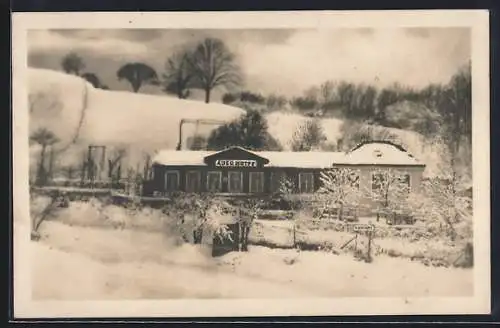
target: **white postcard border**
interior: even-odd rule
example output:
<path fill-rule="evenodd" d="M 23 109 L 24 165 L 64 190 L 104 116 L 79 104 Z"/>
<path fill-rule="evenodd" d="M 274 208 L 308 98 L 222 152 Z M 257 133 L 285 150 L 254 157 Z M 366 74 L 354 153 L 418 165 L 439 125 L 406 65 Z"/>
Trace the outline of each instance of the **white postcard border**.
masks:
<path fill-rule="evenodd" d="M 14 245 L 14 309 L 16 318 L 55 317 L 157 317 L 270 316 L 420 314 L 484 314 L 490 312 L 490 243 L 489 112 L 489 14 L 486 10 L 468 11 L 421 11 L 412 11 L 314 12 L 263 12 L 135 13 L 14 13 L 12 21 L 13 100 L 13 177 Z M 472 31 L 473 142 L 474 260 L 474 297 L 432 298 L 370 298 L 258 299 L 138 301 L 32 301 L 31 297 L 29 211 L 28 158 L 27 61 L 27 29 L 73 28 L 232 28 L 324 28 L 385 27 L 389 28 L 402 27 L 470 27 Z"/>

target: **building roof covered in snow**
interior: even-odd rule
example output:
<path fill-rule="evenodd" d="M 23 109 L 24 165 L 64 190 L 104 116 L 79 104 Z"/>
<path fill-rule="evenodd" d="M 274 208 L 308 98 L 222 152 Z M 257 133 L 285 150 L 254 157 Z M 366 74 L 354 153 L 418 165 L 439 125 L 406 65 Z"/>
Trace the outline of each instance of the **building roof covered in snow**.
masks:
<path fill-rule="evenodd" d="M 385 142 L 366 142 L 357 146 L 348 152 L 323 152 L 319 151 L 297 152 L 257 151 L 253 151 L 238 147 L 232 147 L 219 151 L 186 151 L 164 150 L 157 153 L 153 160 L 154 164 L 173 166 L 203 166 L 208 165 L 207 161 L 212 158 L 224 158 L 224 156 L 236 151 L 243 155 L 236 158 L 245 159 L 245 154 L 256 159 L 262 159 L 262 166 L 269 167 L 298 168 L 327 168 L 336 165 L 377 165 L 400 166 L 425 166 L 400 146 Z M 232 159 L 230 155 L 227 159 Z"/>

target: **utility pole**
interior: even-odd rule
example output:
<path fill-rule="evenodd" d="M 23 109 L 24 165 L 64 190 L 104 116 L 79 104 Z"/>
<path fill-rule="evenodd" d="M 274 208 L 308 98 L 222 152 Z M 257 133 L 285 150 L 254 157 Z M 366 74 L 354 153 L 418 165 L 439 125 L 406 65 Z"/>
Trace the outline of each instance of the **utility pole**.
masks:
<path fill-rule="evenodd" d="M 367 253 L 366 260 L 368 263 L 372 262 L 371 250 L 372 236 L 373 232 L 374 231 L 370 230 L 367 232 L 368 236 L 368 240 Z"/>

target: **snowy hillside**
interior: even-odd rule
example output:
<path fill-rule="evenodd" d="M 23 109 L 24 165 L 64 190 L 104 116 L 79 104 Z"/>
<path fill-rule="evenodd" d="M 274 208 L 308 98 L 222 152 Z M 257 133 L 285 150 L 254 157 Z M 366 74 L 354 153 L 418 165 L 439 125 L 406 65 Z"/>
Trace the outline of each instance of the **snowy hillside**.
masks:
<path fill-rule="evenodd" d="M 243 109 L 218 103 L 206 104 L 200 101 L 190 100 L 181 100 L 168 96 L 137 94 L 131 92 L 96 89 L 80 78 L 55 71 L 31 68 L 29 72 L 31 112 L 30 132 L 42 126 L 54 132 L 61 141 L 58 146 L 63 147 L 75 140 L 77 144 L 66 151 L 63 158 L 58 159 L 64 162 L 80 163 L 82 154 L 88 144 L 103 144 L 109 146 L 126 146 L 129 150 L 129 154 L 140 154 L 166 148 L 175 148 L 178 141 L 179 122 L 182 118 L 203 119 L 211 119 L 229 121 L 243 113 Z M 427 164 L 426 175 L 433 175 L 438 167 L 440 150 L 435 146 L 427 145 L 419 133 L 395 129 L 389 129 L 397 134 L 415 157 Z M 291 139 L 297 126 L 307 118 L 298 114 L 279 112 L 274 112 L 267 115 L 268 124 L 270 133 L 282 144 L 285 149 L 289 149 Z M 340 136 L 340 131 L 343 121 L 335 118 L 324 118 L 322 123 L 329 142 L 336 143 Z M 196 133 L 207 135 L 214 126 L 196 126 L 187 124 L 183 127 L 185 145 L 186 139 Z"/>
<path fill-rule="evenodd" d="M 35 106 L 35 110 L 32 114 L 32 122 L 31 131 L 42 124 L 47 126 L 63 140 L 69 140 L 74 134 L 83 112 L 83 123 L 79 139 L 95 143 L 125 143 L 133 145 L 167 148 L 172 148 L 176 146 L 178 125 L 181 118 L 201 118 L 223 120 L 229 120 L 241 114 L 243 110 L 233 107 L 216 103 L 207 104 L 198 101 L 182 100 L 173 97 L 139 94 L 123 91 L 112 91 L 97 89 L 77 77 L 54 71 L 39 69 L 30 69 L 30 94 L 36 94 L 42 92 L 60 102 L 62 106 L 58 111 L 47 111 L 45 106 Z M 188 133 L 190 127 L 186 126 Z"/>
<path fill-rule="evenodd" d="M 109 146 L 126 146 L 131 153 L 151 152 L 157 149 L 175 148 L 178 142 L 179 121 L 184 118 L 199 118 L 229 121 L 244 113 L 241 109 L 218 103 L 206 104 L 200 101 L 182 100 L 166 95 L 162 96 L 139 94 L 123 91 L 113 91 L 97 89 L 80 78 L 55 71 L 30 68 L 29 72 L 30 98 L 33 104 L 30 114 L 30 132 L 40 127 L 45 127 L 54 132 L 61 141 L 58 146 L 63 148 L 76 138 L 76 145 L 64 152 L 65 158 L 61 161 L 78 162 L 82 152 L 88 144 L 103 144 Z M 184 137 L 192 136 L 196 131 L 200 134 L 207 134 L 213 127 L 199 125 L 198 129 L 192 124 L 183 126 Z"/>
<path fill-rule="evenodd" d="M 397 135 L 401 141 L 411 154 L 419 160 L 427 165 L 425 173 L 428 176 L 436 175 L 441 164 L 441 155 L 443 151 L 439 145 L 429 144 L 422 135 L 417 132 L 383 127 L 389 131 Z M 285 149 L 290 149 L 290 143 L 293 136 L 294 132 L 299 125 L 309 119 L 302 115 L 295 113 L 274 112 L 268 115 L 267 119 L 270 133 L 282 144 Z M 341 137 L 341 128 L 344 120 L 334 118 L 323 118 L 321 120 L 324 132 L 329 142 L 336 144 Z"/>

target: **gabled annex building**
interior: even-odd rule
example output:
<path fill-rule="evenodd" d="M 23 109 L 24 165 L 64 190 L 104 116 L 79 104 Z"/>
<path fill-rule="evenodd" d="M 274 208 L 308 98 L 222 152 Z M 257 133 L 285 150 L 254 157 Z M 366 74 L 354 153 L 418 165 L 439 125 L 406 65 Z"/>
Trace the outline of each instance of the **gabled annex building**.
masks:
<path fill-rule="evenodd" d="M 170 193 L 179 192 L 201 193 L 206 192 L 234 195 L 268 195 L 278 191 L 281 179 L 285 177 L 294 183 L 296 193 L 303 194 L 313 194 L 321 185 L 320 174 L 322 170 L 335 167 L 351 167 L 360 171 L 359 186 L 370 188 L 373 182 L 371 173 L 374 169 L 388 167 L 404 171 L 408 175 L 407 180 L 412 191 L 418 189 L 425 166 L 400 146 L 387 142 L 366 142 L 357 146 L 348 152 L 287 152 L 253 151 L 238 147 L 231 147 L 221 151 L 183 151 L 167 150 L 161 151 L 153 158 L 152 179 L 144 185 L 143 196 L 166 196 Z"/>

